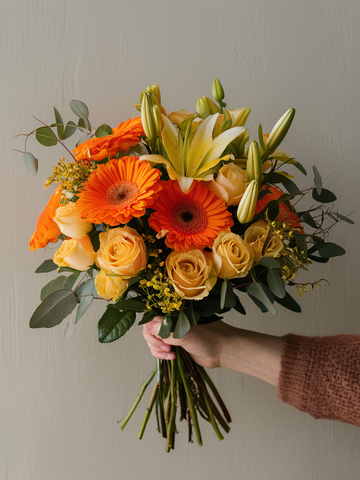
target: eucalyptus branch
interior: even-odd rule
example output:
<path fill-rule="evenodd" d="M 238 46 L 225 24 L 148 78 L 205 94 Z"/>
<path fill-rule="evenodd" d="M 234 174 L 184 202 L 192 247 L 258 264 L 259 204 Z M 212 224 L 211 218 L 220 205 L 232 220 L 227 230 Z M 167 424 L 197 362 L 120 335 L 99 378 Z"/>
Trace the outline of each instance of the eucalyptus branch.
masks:
<path fill-rule="evenodd" d="M 72 158 L 76 161 L 76 159 L 72 152 L 68 149 L 62 141 L 54 134 L 55 135 L 58 142 L 59 143 L 65 148 Z M 33 115 L 31 116 L 40 123 L 49 128 L 51 128 L 51 127 L 40 120 Z M 79 128 L 77 125 L 76 128 Z"/>

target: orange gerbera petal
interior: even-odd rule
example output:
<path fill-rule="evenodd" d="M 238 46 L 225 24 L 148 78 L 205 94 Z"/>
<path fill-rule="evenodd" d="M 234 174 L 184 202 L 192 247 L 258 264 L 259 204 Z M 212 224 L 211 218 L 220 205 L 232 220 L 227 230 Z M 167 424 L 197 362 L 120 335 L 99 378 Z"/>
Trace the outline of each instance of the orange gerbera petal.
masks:
<path fill-rule="evenodd" d="M 57 209 L 60 205 L 61 195 L 61 189 L 58 187 L 54 193 L 50 198 L 43 212 L 39 217 L 36 225 L 36 229 L 29 242 L 29 247 L 31 251 L 36 251 L 37 248 L 44 248 L 49 242 L 56 243 L 61 232 L 57 224 L 53 220 L 55 213 Z"/>
<path fill-rule="evenodd" d="M 77 161 L 81 161 L 87 163 L 92 160 L 98 161 L 107 157 L 111 159 L 119 152 L 123 151 L 126 152 L 133 146 L 138 144 L 142 135 L 144 135 L 141 119 L 141 117 L 136 117 L 120 124 L 117 128 L 113 129 L 113 134 L 103 137 L 97 138 L 93 137 L 80 145 L 73 151 L 75 157 Z"/>
<path fill-rule="evenodd" d="M 155 204 L 152 208 L 156 211 L 151 214 L 149 221 L 149 225 L 156 231 L 161 234 L 162 231 L 167 232 L 165 242 L 168 247 L 180 251 L 187 251 L 194 248 L 212 246 L 214 241 L 221 231 L 229 229 L 233 224 L 233 219 L 231 214 L 227 209 L 223 200 L 217 197 L 215 193 L 202 186 L 199 182 L 194 182 L 193 187 L 187 194 L 183 193 L 179 185 L 178 181 L 171 180 L 166 182 L 161 182 L 163 185 L 163 189 L 158 196 Z"/>
<path fill-rule="evenodd" d="M 117 160 L 115 159 L 100 165 L 89 177 L 76 203 L 78 214 L 94 223 L 105 223 L 112 226 L 128 223 L 134 217 L 140 217 L 144 215 L 147 207 L 153 204 L 155 194 L 162 189 L 159 180 L 161 173 L 157 168 L 151 168 L 149 163 L 145 161 L 139 162 L 139 158 L 127 156 Z"/>

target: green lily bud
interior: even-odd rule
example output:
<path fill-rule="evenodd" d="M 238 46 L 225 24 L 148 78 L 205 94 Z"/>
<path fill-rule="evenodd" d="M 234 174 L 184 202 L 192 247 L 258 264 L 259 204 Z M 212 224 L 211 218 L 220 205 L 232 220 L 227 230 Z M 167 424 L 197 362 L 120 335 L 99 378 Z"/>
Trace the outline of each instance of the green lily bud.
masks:
<path fill-rule="evenodd" d="M 225 95 L 223 88 L 219 80 L 219 79 L 216 78 L 213 83 L 212 88 L 212 94 L 214 99 L 219 103 L 224 99 Z"/>
<path fill-rule="evenodd" d="M 278 121 L 275 125 L 271 131 L 266 143 L 266 150 L 273 152 L 280 144 L 286 135 L 288 131 L 293 120 L 295 113 L 295 108 L 290 108 Z"/>
<path fill-rule="evenodd" d="M 158 84 L 154 84 L 153 86 L 148 86 L 146 90 L 147 93 L 151 92 L 153 95 L 152 94 L 152 99 L 153 103 L 159 106 L 160 108 L 161 104 L 161 98 L 160 89 Z"/>
<path fill-rule="evenodd" d="M 221 111 L 217 105 L 208 97 L 207 96 L 203 96 L 198 99 L 196 106 L 196 113 L 203 119 L 207 118 L 210 115 L 212 115 L 216 113 L 221 113 Z"/>
<path fill-rule="evenodd" d="M 155 124 L 156 132 L 156 137 L 159 137 L 161 132 L 161 113 L 160 109 L 158 105 L 154 105 L 152 108 L 153 118 Z"/>
<path fill-rule="evenodd" d="M 237 212 L 237 217 L 240 223 L 243 224 L 249 223 L 253 219 L 255 212 L 258 196 L 258 184 L 256 180 L 252 180 L 247 187 L 239 204 Z"/>
<path fill-rule="evenodd" d="M 263 175 L 262 172 L 262 165 L 261 158 L 258 145 L 256 141 L 251 141 L 248 152 L 248 157 L 246 166 L 247 178 L 248 181 L 256 180 L 258 184 L 258 188 L 261 184 Z"/>
<path fill-rule="evenodd" d="M 141 118 L 144 131 L 148 139 L 152 140 L 157 138 L 156 131 L 156 125 L 153 116 L 152 112 L 152 108 L 149 97 L 149 94 L 144 94 L 142 98 L 141 107 Z"/>

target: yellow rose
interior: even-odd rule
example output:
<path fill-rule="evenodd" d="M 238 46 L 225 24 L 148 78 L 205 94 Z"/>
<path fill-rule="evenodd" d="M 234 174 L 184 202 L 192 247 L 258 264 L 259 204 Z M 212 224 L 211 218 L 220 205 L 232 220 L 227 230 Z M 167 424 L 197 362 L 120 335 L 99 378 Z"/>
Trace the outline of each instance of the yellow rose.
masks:
<path fill-rule="evenodd" d="M 64 241 L 60 248 L 55 254 L 53 258 L 54 263 L 61 267 L 69 267 L 81 271 L 86 271 L 95 263 L 96 255 L 94 251 L 89 237 L 87 236 L 79 240 L 73 239 Z"/>
<path fill-rule="evenodd" d="M 123 294 L 126 289 L 129 283 L 120 276 L 111 276 L 107 275 L 102 269 L 96 276 L 94 280 L 95 285 L 98 295 L 108 300 L 116 300 L 119 296 Z"/>
<path fill-rule="evenodd" d="M 67 204 L 56 209 L 54 220 L 57 224 L 63 234 L 71 238 L 76 239 L 82 239 L 91 231 L 93 226 L 91 222 L 87 220 L 81 219 L 77 211 L 75 202 L 70 202 Z"/>
<path fill-rule="evenodd" d="M 240 236 L 233 233 L 221 232 L 218 236 L 214 243 L 212 255 L 217 276 L 224 279 L 226 274 L 228 279 L 245 277 L 248 273 L 252 266 L 254 261 L 254 252 L 251 246 L 240 237 Z"/>
<path fill-rule="evenodd" d="M 258 263 L 263 255 L 263 250 L 265 242 L 268 236 L 267 222 L 261 220 L 253 224 L 246 230 L 244 236 L 244 240 L 253 248 L 255 256 L 254 261 L 256 263 Z"/>
<path fill-rule="evenodd" d="M 264 252 L 264 256 L 267 257 L 273 257 L 280 254 L 284 246 L 282 241 L 278 235 L 269 234 L 266 243 L 265 241 Z"/>
<path fill-rule="evenodd" d="M 169 278 L 170 278 L 177 293 L 186 299 L 199 300 L 207 296 L 216 283 L 217 279 L 211 258 L 202 251 L 197 249 L 186 252 L 178 252 L 174 251 L 170 253 L 165 262 Z"/>
<path fill-rule="evenodd" d="M 100 233 L 99 237 L 100 243 L 100 247 L 97 253 L 96 264 L 107 273 L 114 273 L 129 278 L 135 275 L 146 266 L 147 262 L 146 246 L 143 240 L 134 229 L 127 227 L 118 227 L 105 232 Z"/>
<path fill-rule="evenodd" d="M 216 180 L 207 183 L 207 187 L 223 200 L 227 206 L 231 205 L 235 206 L 239 204 L 242 197 L 246 189 L 247 178 L 245 170 L 231 162 L 222 167 L 218 172 Z"/>

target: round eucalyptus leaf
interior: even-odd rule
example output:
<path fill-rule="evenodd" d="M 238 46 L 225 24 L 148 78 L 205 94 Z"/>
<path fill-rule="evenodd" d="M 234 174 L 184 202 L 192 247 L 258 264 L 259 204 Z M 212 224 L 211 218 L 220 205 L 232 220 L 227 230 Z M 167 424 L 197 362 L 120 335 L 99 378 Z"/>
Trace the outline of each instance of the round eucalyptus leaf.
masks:
<path fill-rule="evenodd" d="M 74 113 L 76 115 L 80 118 L 83 117 L 88 118 L 89 114 L 89 111 L 87 106 L 82 102 L 78 100 L 72 100 L 70 103 L 70 107 L 71 109 Z"/>
<path fill-rule="evenodd" d="M 31 174 L 35 175 L 37 173 L 38 169 L 38 160 L 30 153 L 24 153 L 23 156 L 23 158 L 25 165 Z"/>
<path fill-rule="evenodd" d="M 40 144 L 41 144 L 48 147 L 56 145 L 58 142 L 56 136 L 53 131 L 49 127 L 45 126 L 46 127 L 41 127 L 36 130 L 36 135 L 35 133 L 36 138 Z"/>

